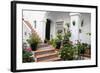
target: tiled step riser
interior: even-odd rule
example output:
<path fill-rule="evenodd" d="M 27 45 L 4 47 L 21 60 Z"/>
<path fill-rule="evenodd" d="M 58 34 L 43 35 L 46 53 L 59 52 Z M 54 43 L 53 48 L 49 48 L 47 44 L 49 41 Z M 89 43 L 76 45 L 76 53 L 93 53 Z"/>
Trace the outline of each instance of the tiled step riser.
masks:
<path fill-rule="evenodd" d="M 37 62 L 42 61 L 49 59 L 51 59 L 57 57 L 58 57 L 57 53 L 56 55 L 47 56 L 45 57 L 37 58 Z"/>
<path fill-rule="evenodd" d="M 49 49 L 53 48 L 51 49 L 55 49 L 51 46 L 46 46 L 44 47 L 37 47 L 37 49 L 42 50 Z"/>
<path fill-rule="evenodd" d="M 41 48 L 44 47 L 42 48 L 47 47 L 50 45 L 46 44 L 39 44 L 37 48 Z"/>
<path fill-rule="evenodd" d="M 51 50 L 49 51 L 37 52 L 36 51 L 35 56 L 46 54 L 55 53 L 55 50 Z"/>

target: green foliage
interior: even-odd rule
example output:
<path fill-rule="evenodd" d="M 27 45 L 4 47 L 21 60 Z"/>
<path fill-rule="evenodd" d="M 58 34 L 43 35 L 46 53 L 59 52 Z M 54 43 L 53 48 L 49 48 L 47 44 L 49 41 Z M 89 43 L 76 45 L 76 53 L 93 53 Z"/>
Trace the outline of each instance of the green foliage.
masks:
<path fill-rule="evenodd" d="M 32 44 L 36 44 L 37 45 L 40 41 L 39 37 L 38 37 L 35 35 L 30 35 L 29 39 L 27 39 L 27 42 L 31 45 Z"/>
<path fill-rule="evenodd" d="M 82 43 L 78 42 L 77 45 L 78 51 L 79 49 L 79 54 L 84 54 L 85 50 L 88 48 L 88 44 L 84 43 Z"/>
<path fill-rule="evenodd" d="M 52 39 L 49 41 L 49 45 L 50 44 L 54 47 L 56 48 L 56 39 Z"/>
<path fill-rule="evenodd" d="M 31 56 L 33 55 L 31 51 L 33 50 L 30 49 L 23 49 L 22 57 L 23 59 L 23 63 L 30 62 L 34 62 L 35 61 L 33 57 Z"/>
<path fill-rule="evenodd" d="M 59 52 L 60 56 L 63 60 L 73 60 L 74 59 L 75 47 L 71 44 L 67 44 L 65 45 L 61 48 Z"/>
<path fill-rule="evenodd" d="M 68 32 L 64 34 L 64 40 L 68 40 L 69 42 L 69 38 L 71 37 L 71 32 L 69 30 Z"/>
<path fill-rule="evenodd" d="M 90 36 L 91 36 L 91 33 L 85 33 Z"/>
<path fill-rule="evenodd" d="M 70 23 L 66 23 L 65 25 L 69 28 L 70 27 Z"/>
<path fill-rule="evenodd" d="M 59 34 L 61 33 L 57 34 L 57 37 L 53 39 L 52 38 L 49 42 L 49 44 L 54 45 L 52 46 L 56 48 L 57 44 L 57 42 L 61 42 L 61 41 L 63 38 L 61 34 Z"/>
<path fill-rule="evenodd" d="M 61 41 L 62 39 L 63 38 L 61 34 L 57 34 L 56 42 L 57 41 Z"/>
<path fill-rule="evenodd" d="M 30 51 L 24 50 L 23 51 L 23 58 L 28 58 L 33 55 L 32 54 Z"/>

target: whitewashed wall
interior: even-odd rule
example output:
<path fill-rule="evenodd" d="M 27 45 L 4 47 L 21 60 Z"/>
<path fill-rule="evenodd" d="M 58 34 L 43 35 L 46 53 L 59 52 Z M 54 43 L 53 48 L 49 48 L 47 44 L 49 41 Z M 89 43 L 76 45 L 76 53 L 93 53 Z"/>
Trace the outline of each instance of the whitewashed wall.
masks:
<path fill-rule="evenodd" d="M 80 41 L 86 43 L 90 44 L 91 43 L 91 39 L 89 35 L 85 34 L 88 33 L 92 32 L 91 31 L 91 22 L 90 24 L 91 20 L 91 15 L 88 13 L 76 13 L 60 12 L 56 12 L 48 11 L 50 12 L 42 11 L 43 12 L 39 11 L 24 11 L 23 14 L 24 19 L 28 20 L 32 25 L 33 27 L 36 31 L 40 37 L 43 42 L 45 38 L 45 31 L 46 23 L 46 19 L 50 19 L 51 20 L 50 33 L 50 39 L 55 38 L 56 36 L 56 22 L 62 21 L 64 22 L 62 26 L 67 29 L 68 28 L 64 25 L 67 23 L 70 23 L 70 29 L 72 34 L 70 40 L 71 38 L 71 42 L 72 40 L 74 44 L 76 41 L 77 40 L 82 40 Z M 81 27 L 81 20 L 85 20 L 84 21 L 83 27 Z M 34 22 L 36 19 L 36 29 L 34 26 Z M 75 21 L 75 26 L 73 26 L 72 22 Z M 80 33 L 79 34 L 79 30 L 80 28 L 82 32 Z"/>
<path fill-rule="evenodd" d="M 82 42 L 90 44 L 91 42 L 91 36 L 90 36 L 86 33 L 91 33 L 91 14 L 87 13 L 82 13 L 81 16 L 81 20 L 84 20 L 83 27 L 80 26 L 79 28 L 83 31 L 79 34 L 79 38 Z"/>
<path fill-rule="evenodd" d="M 63 12 L 49 12 L 46 14 L 47 18 L 49 18 L 51 21 L 51 27 L 50 31 L 51 29 L 50 33 L 51 31 L 50 36 L 51 34 L 53 39 L 54 38 L 56 37 L 56 22 L 63 21 L 64 22 L 62 26 L 66 28 L 68 28 L 64 25 L 67 23 L 70 23 L 70 18 L 69 13 Z"/>
<path fill-rule="evenodd" d="M 37 33 L 41 39 L 43 42 L 45 38 L 45 21 L 46 23 L 45 19 L 46 21 L 45 17 L 45 13 L 47 12 L 43 11 L 34 11 L 30 10 L 32 11 L 23 11 L 23 18 L 28 21 L 30 22 L 34 29 Z M 35 29 L 35 25 L 34 21 L 36 21 L 36 27 Z"/>
<path fill-rule="evenodd" d="M 76 40 L 80 40 L 82 42 L 90 44 L 91 42 L 91 38 L 88 34 L 87 36 L 87 33 L 91 33 L 91 14 L 87 13 L 70 13 L 70 19 L 71 17 L 70 22 L 71 26 L 70 29 L 72 34 L 71 37 L 71 41 L 73 41 L 73 43 L 76 43 Z M 73 26 L 72 22 L 75 21 L 75 26 Z M 81 26 L 81 22 L 83 19 L 83 26 Z M 79 29 L 81 29 L 81 33 L 79 33 Z"/>
<path fill-rule="evenodd" d="M 23 21 L 23 30 L 22 35 L 23 33 L 22 37 L 23 35 L 23 43 L 27 43 L 27 46 L 29 46 L 29 45 L 26 40 L 30 38 L 29 37 L 31 33 L 31 31 Z"/>
<path fill-rule="evenodd" d="M 80 18 L 80 13 L 70 13 L 70 21 L 71 27 L 70 25 L 71 34 L 71 38 L 70 38 L 74 45 L 77 41 L 78 39 L 79 41 L 79 30 Z M 73 25 L 73 22 L 75 22 L 75 25 Z"/>

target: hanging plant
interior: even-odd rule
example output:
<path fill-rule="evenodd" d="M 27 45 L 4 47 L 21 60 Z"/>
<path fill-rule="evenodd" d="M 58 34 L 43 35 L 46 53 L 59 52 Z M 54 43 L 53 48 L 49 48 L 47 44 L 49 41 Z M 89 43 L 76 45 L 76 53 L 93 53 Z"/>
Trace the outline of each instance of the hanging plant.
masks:
<path fill-rule="evenodd" d="M 66 25 L 69 29 L 70 25 L 69 22 L 68 24 L 67 22 Z"/>
<path fill-rule="evenodd" d="M 83 19 L 81 22 L 81 27 L 83 27 L 84 21 Z"/>
<path fill-rule="evenodd" d="M 85 33 L 90 36 L 91 36 L 91 33 Z"/>
<path fill-rule="evenodd" d="M 35 19 L 34 22 L 34 27 L 36 28 L 37 21 Z"/>
<path fill-rule="evenodd" d="M 83 32 L 81 30 L 81 29 L 79 29 L 79 33 Z"/>
<path fill-rule="evenodd" d="M 75 27 L 75 21 L 74 21 L 72 23 Z"/>

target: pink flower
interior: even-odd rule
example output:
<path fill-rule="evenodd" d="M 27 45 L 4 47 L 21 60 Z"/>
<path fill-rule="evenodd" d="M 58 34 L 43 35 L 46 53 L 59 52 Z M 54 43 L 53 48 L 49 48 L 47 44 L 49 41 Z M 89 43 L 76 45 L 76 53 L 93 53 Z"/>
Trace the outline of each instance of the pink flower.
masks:
<path fill-rule="evenodd" d="M 29 52 L 33 51 L 32 50 L 31 48 L 26 48 L 25 50 Z"/>

